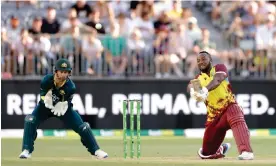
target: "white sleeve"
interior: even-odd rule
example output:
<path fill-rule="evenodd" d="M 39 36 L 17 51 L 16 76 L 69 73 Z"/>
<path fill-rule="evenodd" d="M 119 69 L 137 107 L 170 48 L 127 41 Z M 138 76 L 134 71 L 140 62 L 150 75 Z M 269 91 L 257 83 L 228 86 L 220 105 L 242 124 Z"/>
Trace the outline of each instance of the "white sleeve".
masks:
<path fill-rule="evenodd" d="M 145 43 L 142 39 L 141 41 L 139 41 L 138 45 L 140 49 L 146 48 L 145 47 Z"/>
<path fill-rule="evenodd" d="M 132 39 L 128 39 L 127 42 L 128 48 L 132 50 L 133 49 L 135 49 L 135 46 Z"/>
<path fill-rule="evenodd" d="M 51 45 L 51 43 L 49 39 L 43 37 L 41 40 L 41 49 L 46 52 L 50 51 Z"/>
<path fill-rule="evenodd" d="M 95 46 L 97 50 L 97 51 L 101 51 L 103 48 L 103 47 L 100 40 L 98 39 L 96 39 L 95 42 Z"/>
<path fill-rule="evenodd" d="M 155 29 L 154 28 L 153 22 L 149 22 L 149 29 L 151 30 Z"/>
<path fill-rule="evenodd" d="M 256 43 L 257 49 L 261 49 L 263 46 L 263 42 L 261 34 L 262 34 L 262 29 L 264 28 L 260 27 L 257 27 L 255 39 Z"/>

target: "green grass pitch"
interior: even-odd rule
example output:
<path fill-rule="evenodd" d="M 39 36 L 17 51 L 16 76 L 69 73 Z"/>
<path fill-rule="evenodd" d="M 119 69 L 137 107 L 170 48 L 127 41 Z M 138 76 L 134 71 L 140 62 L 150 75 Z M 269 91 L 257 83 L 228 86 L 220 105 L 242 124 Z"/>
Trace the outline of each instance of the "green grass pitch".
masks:
<path fill-rule="evenodd" d="M 192 139 L 181 137 L 165 137 L 142 137 L 141 144 L 141 159 L 123 159 L 123 142 L 121 137 L 97 137 L 98 142 L 103 150 L 109 153 L 109 158 L 105 160 L 98 160 L 94 157 L 90 156 L 79 140 L 80 139 L 58 138 L 44 138 L 36 140 L 35 145 L 35 150 L 31 159 L 23 160 L 17 158 L 21 151 L 21 139 L 2 139 L 2 155 L 1 153 L 2 161 L 1 160 L 2 166 L 64 166 L 127 166 L 131 165 L 140 166 L 157 166 L 190 165 L 199 166 L 208 165 L 212 166 L 216 165 L 225 166 L 248 165 L 276 165 L 276 137 L 252 138 L 252 144 L 255 154 L 255 160 L 251 161 L 241 161 L 237 160 L 237 150 L 234 139 L 228 139 L 224 142 L 229 142 L 233 145 L 225 159 L 213 160 L 201 160 L 197 155 L 197 150 L 201 145 L 202 139 Z"/>

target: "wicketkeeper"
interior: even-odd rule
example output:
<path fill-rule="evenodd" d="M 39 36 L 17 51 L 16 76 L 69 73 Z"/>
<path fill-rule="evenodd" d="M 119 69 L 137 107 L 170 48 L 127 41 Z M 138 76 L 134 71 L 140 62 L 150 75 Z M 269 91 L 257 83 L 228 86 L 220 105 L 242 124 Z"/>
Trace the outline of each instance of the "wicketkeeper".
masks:
<path fill-rule="evenodd" d="M 233 94 L 231 85 L 228 79 L 228 73 L 226 67 L 222 64 L 218 64 L 212 67 L 212 61 L 211 56 L 207 51 L 203 51 L 198 54 L 197 60 L 198 66 L 201 72 L 188 86 L 188 90 L 190 93 L 191 97 L 195 99 L 200 102 L 205 102 L 207 109 L 207 116 L 206 127 L 203 140 L 203 146 L 199 149 L 198 154 L 202 159 L 215 159 L 224 157 L 226 153 L 230 148 L 230 144 L 226 143 L 222 144 L 226 134 L 226 130 L 232 129 L 233 135 L 234 136 L 239 154 L 238 159 L 243 160 L 252 160 L 254 157 L 252 149 L 250 143 L 250 135 L 241 107 L 237 103 Z M 200 90 L 193 89 L 199 86 L 203 88 L 196 88 Z"/>
<path fill-rule="evenodd" d="M 68 60 L 64 59 L 59 59 L 55 65 L 55 73 L 46 75 L 42 80 L 41 83 L 40 93 L 41 99 L 36 107 L 33 112 L 25 117 L 24 132 L 22 147 L 22 152 L 19 156 L 19 158 L 30 158 L 32 153 L 34 149 L 34 142 L 37 136 L 37 129 L 40 124 L 44 121 L 54 116 L 64 122 L 64 124 L 71 128 L 80 135 L 81 140 L 82 144 L 86 147 L 91 154 L 95 156 L 99 159 L 107 158 L 108 154 L 101 150 L 94 137 L 90 127 L 88 123 L 83 121 L 79 114 L 73 110 L 72 98 L 76 90 L 75 84 L 73 82 L 69 77 L 72 69 L 70 64 Z"/>

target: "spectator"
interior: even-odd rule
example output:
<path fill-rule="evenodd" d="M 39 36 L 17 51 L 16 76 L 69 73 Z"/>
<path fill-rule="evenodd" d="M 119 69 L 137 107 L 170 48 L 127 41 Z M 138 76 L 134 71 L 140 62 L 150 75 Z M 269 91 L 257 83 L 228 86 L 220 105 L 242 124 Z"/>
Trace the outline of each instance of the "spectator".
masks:
<path fill-rule="evenodd" d="M 61 32 L 65 32 L 65 33 L 69 31 L 70 33 L 71 31 L 71 29 L 77 27 L 78 27 L 79 30 L 81 34 L 84 33 L 88 32 L 89 33 L 93 31 L 94 29 L 95 28 L 91 28 L 91 27 L 80 23 L 78 18 L 76 17 L 71 17 L 70 20 L 69 24 L 70 28 L 66 29 L 65 29 Z"/>
<path fill-rule="evenodd" d="M 26 74 L 30 74 L 33 73 L 33 63 L 34 57 L 31 51 L 33 42 L 33 40 L 29 35 L 29 34 L 28 30 L 24 29 L 22 29 L 20 34 L 20 38 L 17 40 L 14 48 L 15 52 L 15 56 L 17 57 L 18 66 L 19 68 L 20 74 L 23 74 L 23 68 L 25 64 L 26 70 Z"/>
<path fill-rule="evenodd" d="M 182 12 L 180 17 L 178 21 L 180 24 L 185 24 L 183 25 L 188 26 L 188 21 L 192 16 L 192 12 L 190 8 L 182 8 Z"/>
<path fill-rule="evenodd" d="M 158 33 L 158 31 L 160 27 L 164 27 L 165 25 L 169 30 L 171 27 L 171 22 L 169 18 L 167 13 L 164 11 L 162 12 L 161 12 L 158 18 L 154 23 L 155 33 Z"/>
<path fill-rule="evenodd" d="M 128 62 L 130 62 L 128 69 L 139 75 L 147 68 L 155 65 L 147 63 L 155 63 L 157 78 L 170 76 L 170 68 L 179 76 L 183 76 L 182 67 L 189 77 L 194 76 L 196 65 L 196 53 L 201 50 L 205 50 L 216 56 L 213 60 L 222 60 L 230 72 L 236 71 L 242 76 L 249 76 L 249 71 L 258 72 L 276 71 L 275 61 L 275 41 L 276 37 L 275 14 L 275 2 L 266 1 L 264 0 L 247 2 L 242 0 L 235 2 L 199 2 L 195 3 L 205 12 L 211 16 L 212 21 L 225 31 L 227 39 L 231 41 L 231 48 L 218 53 L 215 48 L 215 44 L 211 41 L 209 31 L 198 27 L 197 19 L 193 16 L 190 8 L 181 8 L 180 0 L 144 1 L 138 1 L 126 2 L 118 0 L 112 2 L 101 0 L 92 3 L 94 10 L 89 6 L 90 2 L 83 0 L 77 0 L 68 13 L 68 19 L 60 24 L 58 20 L 63 18 L 56 17 L 56 10 L 53 5 L 47 8 L 47 15 L 41 19 L 37 13 L 26 13 L 26 16 L 30 14 L 35 17 L 28 32 L 21 32 L 22 21 L 26 27 L 28 19 L 21 20 L 15 14 L 10 18 L 7 30 L 3 29 L 1 38 L 2 44 L 2 69 L 18 74 L 24 72 L 31 75 L 34 71 L 42 75 L 41 70 L 49 67 L 47 60 L 54 57 L 50 50 L 54 46 L 58 56 L 64 56 L 69 59 L 74 67 L 81 67 L 89 74 L 101 76 L 102 59 L 106 61 L 112 73 L 120 75 L 124 73 Z M 55 45 L 43 36 L 45 34 L 61 34 L 62 38 L 54 38 L 53 40 L 61 43 Z M 104 51 L 96 34 L 107 34 L 111 29 L 111 34 L 107 35 L 101 39 L 106 50 Z M 29 5 L 18 11 L 21 15 L 25 11 L 35 9 Z M 81 35 L 85 31 L 90 33 L 83 41 Z M 154 62 L 145 58 L 151 58 L 153 51 L 155 55 Z M 6 24 L 6 19 L 9 14 L 2 17 L 2 23 Z M 38 3 L 39 8 L 44 8 L 46 3 Z M 62 16 L 64 12 L 57 12 Z M 100 56 L 103 51 L 105 56 Z M 59 7 L 63 8 L 63 3 Z M 59 55 L 60 51 L 64 55 Z M 97 33 L 93 32 L 96 28 Z"/>
<path fill-rule="evenodd" d="M 68 58 L 71 65 L 76 67 L 76 69 L 79 69 L 75 66 L 77 65 L 79 68 L 81 65 L 81 58 L 80 54 L 81 52 L 81 48 L 82 42 L 80 36 L 80 28 L 77 26 L 73 26 L 75 27 L 71 27 L 69 32 L 65 35 L 61 37 L 60 43 L 61 49 L 61 55 L 62 55 L 66 58 Z M 81 70 L 77 70 L 75 71 L 77 73 Z M 78 58 L 80 59 L 77 59 Z M 80 63 L 77 63 L 78 62 Z"/>
<path fill-rule="evenodd" d="M 10 44 L 7 37 L 7 30 L 4 28 L 2 28 L 1 31 L 1 61 L 2 67 L 1 65 L 2 77 L 5 76 L 4 78 L 10 78 L 12 77 L 11 73 L 13 65 L 12 67 L 11 63 L 13 63 L 13 62 L 11 58 L 10 49 Z"/>
<path fill-rule="evenodd" d="M 212 3 L 211 19 L 213 24 L 214 25 L 216 26 L 220 24 L 221 12 L 222 8 L 221 7 L 221 1 L 216 1 Z"/>
<path fill-rule="evenodd" d="M 147 13 L 149 18 L 150 19 L 154 17 L 155 15 L 154 6 L 154 2 L 153 0 L 149 0 L 147 1 L 140 1 L 138 5 L 137 4 L 136 13 L 136 17 L 143 17 L 144 14 L 142 13 Z"/>
<path fill-rule="evenodd" d="M 25 1 L 13 1 L 16 3 L 16 7 L 17 9 L 31 6 L 35 6 L 37 4 L 37 0 L 27 0 Z"/>
<path fill-rule="evenodd" d="M 102 42 L 103 46 L 104 46 L 106 55 L 105 58 L 108 64 L 111 71 L 110 72 L 114 74 L 119 75 L 123 74 L 126 68 L 127 63 L 127 59 L 125 54 L 126 44 L 126 39 L 123 37 L 119 36 L 119 28 L 120 28 L 118 23 L 113 23 L 111 26 L 111 30 L 110 35 L 105 36 Z"/>
<path fill-rule="evenodd" d="M 240 17 L 240 15 L 235 13 L 234 15 L 234 12 L 229 10 L 236 2 L 226 1 L 219 1 L 220 3 L 212 9 L 211 14 L 213 13 L 213 10 L 216 10 L 214 11 L 215 15 L 215 19 L 216 18 L 218 19 L 213 20 L 213 25 L 217 27 L 222 30 L 224 30 L 229 27 L 229 26 L 234 18 L 236 17 Z M 217 2 L 212 2 L 215 3 Z"/>
<path fill-rule="evenodd" d="M 42 33 L 55 34 L 59 32 L 60 28 L 60 24 L 56 18 L 56 9 L 52 7 L 48 7 L 47 11 L 47 15 L 46 18 L 43 18 L 42 23 L 41 31 Z"/>
<path fill-rule="evenodd" d="M 273 15 L 269 15 L 267 19 L 267 23 L 264 25 L 260 26 L 257 28 L 256 37 L 256 41 L 257 49 L 260 50 L 266 50 L 268 48 L 270 40 L 271 42 L 273 38 L 273 32 L 275 32 L 276 31 L 275 24 L 275 17 Z"/>
<path fill-rule="evenodd" d="M 240 17 L 238 15 L 231 24 L 229 29 L 226 31 L 226 35 L 225 33 L 227 39 L 232 40 L 233 40 L 238 43 L 238 41 L 244 37 L 244 34 L 242 25 L 242 21 Z"/>
<path fill-rule="evenodd" d="M 135 19 L 133 25 L 134 23 L 134 28 L 138 28 L 142 33 L 142 38 L 148 42 L 151 42 L 153 38 L 154 33 L 154 29 L 152 21 L 150 19 L 150 13 L 144 12 L 143 11 L 141 18 L 139 17 Z"/>
<path fill-rule="evenodd" d="M 145 43 L 142 39 L 142 35 L 140 30 L 138 29 L 134 29 L 131 34 L 128 41 L 128 47 L 130 54 L 131 57 L 132 69 L 135 74 L 136 74 L 138 70 L 139 73 L 137 74 L 142 74 L 143 67 L 146 68 L 148 67 L 146 66 L 145 65 L 144 67 L 143 62 L 145 62 L 145 56 L 147 56 L 145 53 Z"/>
<path fill-rule="evenodd" d="M 64 31 L 67 29 L 70 29 L 72 24 L 72 20 L 76 21 L 76 23 L 79 27 L 80 26 L 83 24 L 77 19 L 75 18 L 77 18 L 77 14 L 76 9 L 72 8 L 70 8 L 68 12 L 68 19 L 63 22 L 61 26 L 61 30 Z"/>
<path fill-rule="evenodd" d="M 198 53 L 203 50 L 207 51 L 208 52 L 213 55 L 215 54 L 216 44 L 214 42 L 210 41 L 210 33 L 208 29 L 202 29 L 202 36 L 201 40 L 199 40 L 195 41 L 194 46 L 194 50 L 198 50 L 195 52 Z"/>
<path fill-rule="evenodd" d="M 276 72 L 275 74 L 276 66 L 276 31 L 274 31 L 273 35 L 273 39 L 271 41 L 269 45 L 268 52 L 268 56 L 270 63 L 270 71 L 272 72 L 272 76 L 275 80 L 276 78 Z"/>
<path fill-rule="evenodd" d="M 165 12 L 167 15 L 167 12 L 171 10 L 173 5 L 172 6 L 173 1 L 169 0 L 163 0 L 159 1 L 154 1 L 154 16 L 158 16 L 162 13 L 160 12 Z"/>
<path fill-rule="evenodd" d="M 7 39 L 11 44 L 13 46 L 15 41 L 19 38 L 17 37 L 20 36 L 20 21 L 17 16 L 13 16 L 15 15 L 11 16 L 10 20 L 10 24 L 7 28 Z"/>
<path fill-rule="evenodd" d="M 108 21 L 115 21 L 113 20 L 115 16 L 114 17 L 114 12 L 113 10 L 105 0 L 99 0 L 97 1 L 96 2 L 94 6 L 94 8 L 99 10 L 100 16 L 99 16 L 105 26 L 106 25 L 110 22 Z"/>
<path fill-rule="evenodd" d="M 132 51 L 138 52 L 145 48 L 145 43 L 142 39 L 142 35 L 140 30 L 138 29 L 134 29 L 132 32 L 128 41 L 128 48 Z"/>
<path fill-rule="evenodd" d="M 33 37 L 32 49 L 33 53 L 36 53 L 34 54 L 38 55 L 42 53 L 48 53 L 50 51 L 51 45 L 50 40 L 47 38 L 41 35 Z"/>
<path fill-rule="evenodd" d="M 267 1 L 265 0 L 259 0 L 258 2 L 257 0 L 258 8 L 258 12 L 257 10 L 258 16 L 262 21 L 262 22 L 265 21 L 266 17 L 267 19 L 268 14 L 275 14 L 275 6 L 273 4 L 265 2 Z"/>
<path fill-rule="evenodd" d="M 168 17 L 173 20 L 178 20 L 180 17 L 182 13 L 181 3 L 182 2 L 178 0 L 174 0 L 172 4 L 172 11 L 171 9 L 168 13 Z"/>
<path fill-rule="evenodd" d="M 180 77 L 184 76 L 183 75 L 183 74 L 179 68 L 178 65 L 185 61 L 186 58 L 189 50 L 191 50 L 193 44 L 186 31 L 186 28 L 184 24 L 182 24 L 178 23 L 171 33 L 169 37 L 169 47 L 171 56 L 171 60 L 175 73 Z"/>
<path fill-rule="evenodd" d="M 37 35 L 39 36 L 34 36 L 33 39 L 34 39 L 32 45 L 31 50 L 32 48 L 32 53 L 34 56 L 34 60 L 35 60 L 37 65 L 36 66 L 36 72 L 40 74 L 46 73 L 49 69 L 49 65 L 47 61 L 47 58 L 53 58 L 52 54 L 50 53 L 51 43 L 49 39 L 41 35 Z"/>
<path fill-rule="evenodd" d="M 188 51 L 191 50 L 193 44 L 190 38 L 187 33 L 186 28 L 184 24 L 180 24 L 178 23 L 171 33 L 170 36 L 170 46 L 171 52 L 177 54 L 181 56 L 179 57 L 186 58 Z"/>
<path fill-rule="evenodd" d="M 123 13 L 120 13 L 118 16 L 117 20 L 119 25 L 120 25 L 120 36 L 129 37 L 130 34 L 133 30 L 133 21 L 126 17 L 127 16 Z"/>
<path fill-rule="evenodd" d="M 269 43 L 269 50 L 268 57 L 272 59 L 276 62 L 276 31 L 273 32 L 273 37 L 271 41 Z"/>
<path fill-rule="evenodd" d="M 139 3 L 139 1 L 132 1 L 134 0 L 130 1 L 130 10 L 136 10 L 137 7 Z"/>
<path fill-rule="evenodd" d="M 97 32 L 94 30 L 84 41 L 83 39 L 82 48 L 83 54 L 86 59 L 86 64 L 84 64 L 87 73 L 92 75 L 97 74 L 97 76 L 101 76 L 102 68 L 102 57 L 103 47 L 100 40 L 98 39 L 97 38 Z M 92 67 L 93 65 L 93 69 Z"/>
<path fill-rule="evenodd" d="M 256 33 L 257 31 L 257 27 L 259 27 L 261 23 L 261 21 L 259 17 L 255 17 L 253 24 L 254 25 L 252 25 L 248 28 L 247 33 L 243 34 L 245 35 L 244 38 L 247 39 L 251 40 L 255 40 Z"/>
<path fill-rule="evenodd" d="M 275 74 L 276 68 L 276 30 L 273 34 L 273 38 L 271 42 L 270 43 L 270 47 L 268 49 L 268 55 L 267 55 L 269 59 L 270 63 L 270 70 L 272 74 L 272 78 L 276 79 L 276 72 Z"/>
<path fill-rule="evenodd" d="M 258 8 L 257 3 L 253 2 L 250 2 L 248 5 L 247 9 L 247 13 L 243 16 L 242 15 L 241 19 L 242 17 L 243 29 L 245 32 L 246 33 L 251 30 L 249 29 L 252 28 L 253 25 L 254 27 L 255 14 L 256 16 L 257 8 Z"/>
<path fill-rule="evenodd" d="M 129 13 L 128 11 L 129 9 L 129 5 L 127 1 L 116 0 L 109 3 L 110 8 L 111 7 L 114 12 L 114 16 L 116 17 L 121 13 L 125 14 L 125 15 Z"/>
<path fill-rule="evenodd" d="M 33 20 L 32 27 L 28 30 L 31 35 L 39 35 L 43 32 L 41 32 L 42 23 L 42 19 L 39 17 L 35 17 Z"/>
<path fill-rule="evenodd" d="M 89 16 L 89 21 L 85 24 L 88 26 L 93 28 L 97 30 L 97 33 L 104 34 L 106 33 L 105 28 L 105 27 L 101 22 L 100 18 L 100 14 L 99 10 L 95 9 L 93 9 Z"/>
<path fill-rule="evenodd" d="M 188 26 L 187 33 L 189 37 L 192 41 L 193 42 L 197 41 L 195 40 L 200 40 L 201 38 L 201 31 L 197 24 L 197 19 L 194 17 L 190 17 L 192 18 L 189 18 L 188 22 Z"/>
<path fill-rule="evenodd" d="M 161 78 L 163 72 L 163 76 L 166 78 L 170 76 L 169 69 L 170 71 L 171 62 L 170 64 L 169 47 L 169 39 L 168 34 L 169 30 L 165 27 L 161 27 L 159 31 L 153 44 L 154 48 L 155 60 L 155 67 L 156 73 L 155 77 L 157 78 Z"/>
<path fill-rule="evenodd" d="M 230 5 L 227 11 L 227 13 L 229 13 L 232 17 L 233 18 L 237 16 L 242 17 L 246 14 L 246 10 L 244 6 L 245 6 L 246 3 L 241 0 L 235 2 L 233 2 L 231 6 Z M 231 17 L 228 19 L 232 20 Z"/>
<path fill-rule="evenodd" d="M 220 59 L 231 73 L 231 70 L 235 68 L 235 71 L 239 73 L 243 76 L 245 77 L 248 76 L 249 73 L 247 69 L 248 69 L 248 63 L 250 59 L 251 61 L 252 56 L 246 56 L 242 50 L 236 45 L 235 46 L 233 49 L 223 51 L 219 53 L 219 57 Z M 248 53 L 247 55 L 249 55 Z"/>
<path fill-rule="evenodd" d="M 86 2 L 86 0 L 77 0 L 76 4 L 75 4 L 70 8 L 74 8 L 75 9 L 77 13 L 77 17 L 82 17 L 80 18 L 88 17 L 89 17 L 89 16 L 91 12 L 92 11 L 90 7 Z"/>

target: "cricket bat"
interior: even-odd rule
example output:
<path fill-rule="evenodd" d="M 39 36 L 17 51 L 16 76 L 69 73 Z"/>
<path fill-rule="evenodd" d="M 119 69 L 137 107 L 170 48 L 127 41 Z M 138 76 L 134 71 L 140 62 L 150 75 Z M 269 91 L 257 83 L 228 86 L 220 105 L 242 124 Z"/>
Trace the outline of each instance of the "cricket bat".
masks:
<path fill-rule="evenodd" d="M 202 88 L 201 84 L 199 79 L 194 79 L 192 80 L 191 81 L 191 82 L 195 91 L 197 92 L 201 92 Z"/>

